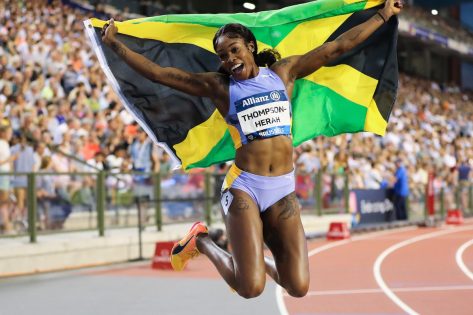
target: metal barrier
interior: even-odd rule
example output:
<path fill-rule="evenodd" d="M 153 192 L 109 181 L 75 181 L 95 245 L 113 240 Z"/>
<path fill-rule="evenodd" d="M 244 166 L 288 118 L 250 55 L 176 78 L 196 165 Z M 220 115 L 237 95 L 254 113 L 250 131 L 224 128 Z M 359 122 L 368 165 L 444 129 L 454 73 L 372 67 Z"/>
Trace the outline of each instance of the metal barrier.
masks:
<path fill-rule="evenodd" d="M 29 173 L 0 173 L 0 176 L 27 176 L 26 194 L 27 216 L 27 224 L 21 228 L 17 235 L 29 235 L 30 242 L 35 243 L 39 234 L 61 231 L 97 230 L 99 236 L 103 236 L 107 228 L 133 227 L 139 223 L 144 226 L 155 226 L 158 231 L 162 230 L 164 224 L 187 221 L 204 220 L 210 227 L 219 216 L 220 208 L 219 196 L 221 184 L 225 174 L 214 174 L 204 171 L 187 174 L 180 172 L 165 175 L 157 173 L 130 172 L 125 173 L 99 172 L 54 173 L 47 172 Z M 313 213 L 320 216 L 330 213 L 349 213 L 350 188 L 347 174 L 330 174 L 320 172 L 316 174 L 297 173 L 296 178 L 296 194 L 301 204 L 303 213 Z M 435 215 L 443 219 L 447 210 L 446 199 L 454 200 L 457 208 L 462 208 L 466 215 L 473 215 L 473 185 L 463 185 L 456 188 L 455 192 L 438 189 L 435 194 L 436 204 Z M 63 182 L 72 187 L 69 191 L 56 191 L 57 195 L 47 200 L 37 196 L 37 191 L 42 188 L 37 185 L 45 181 Z M 425 195 L 415 195 L 409 199 L 411 219 L 427 218 L 427 211 L 425 205 Z"/>
<path fill-rule="evenodd" d="M 16 226 L 19 235 L 27 233 L 31 242 L 36 242 L 39 227 L 43 233 L 44 232 L 60 229 L 63 231 L 63 224 L 74 208 L 85 207 L 89 207 L 89 214 L 96 213 L 96 224 L 91 224 L 92 215 L 88 216 L 88 228 L 97 228 L 100 235 L 104 235 L 104 220 L 103 215 L 105 207 L 104 199 L 105 195 L 103 181 L 104 174 L 84 172 L 70 173 L 56 173 L 50 172 L 28 173 L 1 173 L 0 176 L 5 176 L 18 178 L 24 175 L 27 179 L 27 183 L 26 187 L 12 187 L 12 192 L 23 188 L 26 192 L 27 221 L 20 227 Z M 19 195 L 15 193 L 15 195 L 10 194 L 9 209 L 12 213 L 23 211 L 17 207 L 21 203 L 16 199 Z M 45 188 L 43 185 L 46 181 L 50 183 L 55 182 L 54 187 L 54 192 L 47 196 L 38 197 L 38 192 Z M 89 199 L 86 203 L 82 200 L 84 196 L 83 192 L 87 189 L 89 192 Z M 21 214 L 16 214 L 17 218 L 14 218 L 13 224 L 18 225 L 17 223 L 22 221 Z M 76 186 L 68 191 L 67 185 L 72 183 Z M 96 183 L 95 189 L 89 185 L 94 182 Z M 44 226 L 45 222 L 48 222 L 49 227 Z M 76 193 L 72 195 L 72 190 Z M 87 229 L 83 227 L 79 229 Z"/>

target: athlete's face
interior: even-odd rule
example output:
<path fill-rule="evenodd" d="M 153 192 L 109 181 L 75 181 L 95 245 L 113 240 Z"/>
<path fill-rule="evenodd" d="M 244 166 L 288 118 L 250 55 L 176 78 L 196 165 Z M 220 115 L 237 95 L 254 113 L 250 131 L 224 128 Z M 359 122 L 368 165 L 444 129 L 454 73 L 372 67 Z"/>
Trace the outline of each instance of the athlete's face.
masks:
<path fill-rule="evenodd" d="M 239 80 L 244 80 L 256 76 L 258 72 L 258 68 L 253 57 L 253 53 L 255 46 L 253 42 L 247 43 L 241 38 L 230 38 L 224 35 L 218 38 L 216 44 L 216 52 L 222 63 L 222 67 L 236 79 Z"/>

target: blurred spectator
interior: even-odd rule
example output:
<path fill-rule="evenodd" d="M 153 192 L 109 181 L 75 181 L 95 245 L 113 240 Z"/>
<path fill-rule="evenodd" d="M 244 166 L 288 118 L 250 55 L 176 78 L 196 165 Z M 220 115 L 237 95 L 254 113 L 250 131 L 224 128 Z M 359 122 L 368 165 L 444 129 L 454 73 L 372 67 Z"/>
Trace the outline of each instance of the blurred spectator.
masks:
<path fill-rule="evenodd" d="M 472 183 L 472 175 L 471 166 L 466 159 L 462 159 L 462 161 L 459 166 L 458 169 L 459 194 L 460 207 L 464 212 L 468 207 L 468 193 L 469 187 Z"/>
<path fill-rule="evenodd" d="M 130 162 L 127 158 L 122 160 L 120 164 L 120 168 L 115 172 L 118 174 L 112 174 L 107 177 L 107 186 L 109 193 L 111 204 L 113 208 L 117 211 L 122 206 L 129 206 L 128 202 L 130 202 L 129 198 L 125 197 L 130 194 L 133 187 L 133 177 L 130 173 L 132 167 Z"/>
<path fill-rule="evenodd" d="M 320 168 L 320 161 L 318 158 L 317 153 L 314 149 L 313 141 L 309 141 L 301 144 L 302 152 L 297 159 L 297 163 L 298 171 L 304 173 L 309 174 L 317 172 Z"/>
<path fill-rule="evenodd" d="M 52 155 L 49 149 L 45 143 L 43 142 L 37 142 L 34 147 L 34 171 L 38 171 L 40 168 L 42 161 L 43 157 Z"/>
<path fill-rule="evenodd" d="M 50 216 L 50 212 L 51 204 L 56 197 L 56 194 L 54 184 L 53 175 L 43 175 L 39 174 L 36 178 L 36 193 L 38 205 L 38 210 L 40 226 L 43 229 L 48 229 L 55 225 L 55 224 L 51 222 Z M 40 173 L 53 172 L 52 165 L 52 161 L 50 156 L 43 156 L 41 159 L 41 163 L 38 172 Z"/>
<path fill-rule="evenodd" d="M 152 172 L 153 163 L 152 158 L 153 158 L 152 154 L 153 144 L 150 138 L 149 138 L 144 130 L 140 129 L 138 132 L 137 138 L 133 140 L 133 141 L 129 147 L 129 154 L 133 162 L 133 171 L 148 173 Z M 140 196 L 150 195 L 149 189 L 145 187 L 149 182 L 150 176 L 143 174 L 135 174 L 134 177 L 135 184 L 138 184 L 135 187 L 135 193 Z"/>
<path fill-rule="evenodd" d="M 109 168 L 108 167 L 105 162 L 105 155 L 101 152 L 97 152 L 92 159 L 87 160 L 87 164 L 91 166 L 94 171 L 99 170 L 106 170 Z"/>
<path fill-rule="evenodd" d="M 463 184 L 468 182 L 471 178 L 471 166 L 466 159 L 463 159 L 458 168 L 458 178 L 459 182 Z"/>
<path fill-rule="evenodd" d="M 371 162 L 364 172 L 364 185 L 366 189 L 378 189 L 382 188 L 383 184 L 383 178 L 380 171 L 375 162 Z"/>
<path fill-rule="evenodd" d="M 444 169 L 444 176 L 445 180 L 443 185 L 445 197 L 445 204 L 447 209 L 456 209 L 458 205 L 457 206 L 457 201 L 456 196 L 457 198 L 458 182 L 458 169 L 454 166 Z"/>
<path fill-rule="evenodd" d="M 420 161 L 417 165 L 417 170 L 412 164 L 409 168 L 409 173 L 412 174 L 411 179 L 412 194 L 415 200 L 420 200 L 423 196 L 425 192 L 428 181 L 428 171 L 426 167 L 426 162 Z"/>
<path fill-rule="evenodd" d="M 152 152 L 152 142 L 150 138 L 149 138 L 144 130 L 140 129 L 138 132 L 138 137 L 134 140 L 130 146 L 129 151 L 130 156 L 133 161 L 133 169 L 137 171 L 144 172 L 151 172 L 152 168 L 152 158 L 151 160 Z"/>
<path fill-rule="evenodd" d="M 118 173 L 122 167 L 122 165 L 126 157 L 126 151 L 124 147 L 122 146 L 117 146 L 111 154 L 107 156 L 106 161 L 106 166 L 107 164 L 109 170 L 113 173 Z"/>
<path fill-rule="evenodd" d="M 164 151 L 163 150 L 162 155 L 160 161 L 160 167 L 159 172 L 165 177 L 167 177 L 170 173 L 171 175 L 172 168 L 172 164 L 171 157 Z"/>
<path fill-rule="evenodd" d="M 9 234 L 13 232 L 10 217 L 10 213 L 9 209 L 10 205 L 10 175 L 0 175 L 0 217 L 4 233 Z M 0 129 L 0 173 L 6 173 L 11 172 L 11 165 L 12 161 L 17 157 L 11 154 L 9 143 L 12 133 L 11 128 L 3 125 Z"/>
<path fill-rule="evenodd" d="M 407 199 L 409 195 L 409 187 L 407 170 L 403 164 L 402 160 L 398 158 L 395 162 L 396 170 L 395 176 L 396 180 L 394 186 L 394 207 L 396 215 L 396 220 L 407 220 Z"/>
<path fill-rule="evenodd" d="M 13 163 L 13 168 L 15 172 L 29 173 L 34 171 L 34 152 L 32 147 L 28 143 L 25 135 L 21 135 L 19 138 L 19 142 L 11 148 L 11 154 L 17 156 Z M 26 174 L 21 176 L 14 176 L 12 183 L 16 199 L 16 206 L 13 215 L 13 219 L 22 223 L 26 229 L 26 222 L 27 213 L 26 209 L 27 191 L 27 178 Z"/>

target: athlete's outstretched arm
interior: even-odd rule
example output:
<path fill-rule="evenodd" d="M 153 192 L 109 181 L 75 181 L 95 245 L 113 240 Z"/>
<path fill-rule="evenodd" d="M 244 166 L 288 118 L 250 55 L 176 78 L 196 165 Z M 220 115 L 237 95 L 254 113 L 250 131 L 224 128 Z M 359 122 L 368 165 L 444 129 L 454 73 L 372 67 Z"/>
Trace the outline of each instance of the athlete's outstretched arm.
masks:
<path fill-rule="evenodd" d="M 379 10 L 378 13 L 365 22 L 347 31 L 334 40 L 314 49 L 303 55 L 285 58 L 274 64 L 272 68 L 277 69 L 278 74 L 282 75 L 288 82 L 307 76 L 356 46 L 364 41 L 389 19 L 393 15 L 397 15 L 403 6 L 401 0 L 387 0 L 384 8 Z"/>
<path fill-rule="evenodd" d="M 102 41 L 118 54 L 127 64 L 139 73 L 150 80 L 160 83 L 192 95 L 206 97 L 215 96 L 216 90 L 221 83 L 222 79 L 222 75 L 218 73 L 191 73 L 172 67 L 162 67 L 142 55 L 135 52 L 130 49 L 116 38 L 116 36 L 118 30 L 112 18 L 104 27 L 102 31 Z"/>

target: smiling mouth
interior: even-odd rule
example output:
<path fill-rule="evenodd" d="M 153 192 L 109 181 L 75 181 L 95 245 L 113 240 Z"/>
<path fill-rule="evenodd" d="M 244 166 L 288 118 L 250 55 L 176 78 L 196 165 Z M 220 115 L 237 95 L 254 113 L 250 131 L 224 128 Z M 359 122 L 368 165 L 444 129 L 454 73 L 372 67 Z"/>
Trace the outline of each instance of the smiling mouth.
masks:
<path fill-rule="evenodd" d="M 237 74 L 241 73 L 244 67 L 244 65 L 242 64 L 238 64 L 236 65 L 231 68 L 231 72 L 234 74 Z"/>

